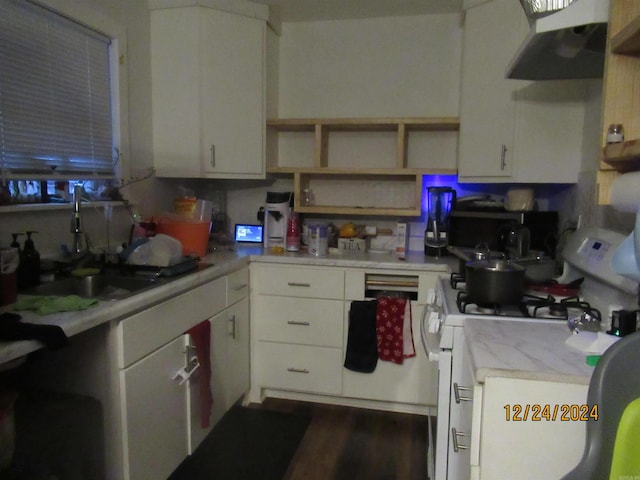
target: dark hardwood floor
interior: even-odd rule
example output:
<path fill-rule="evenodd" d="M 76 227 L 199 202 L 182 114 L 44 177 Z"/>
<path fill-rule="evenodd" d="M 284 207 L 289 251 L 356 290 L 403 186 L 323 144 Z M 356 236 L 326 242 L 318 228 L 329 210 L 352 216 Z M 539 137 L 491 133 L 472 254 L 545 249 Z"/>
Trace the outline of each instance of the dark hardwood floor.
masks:
<path fill-rule="evenodd" d="M 427 479 L 426 451 L 427 447 L 427 416 L 384 412 L 372 410 L 268 398 L 260 405 L 251 403 L 250 407 L 287 412 L 298 412 L 310 415 L 312 420 L 283 480 L 394 480 Z"/>

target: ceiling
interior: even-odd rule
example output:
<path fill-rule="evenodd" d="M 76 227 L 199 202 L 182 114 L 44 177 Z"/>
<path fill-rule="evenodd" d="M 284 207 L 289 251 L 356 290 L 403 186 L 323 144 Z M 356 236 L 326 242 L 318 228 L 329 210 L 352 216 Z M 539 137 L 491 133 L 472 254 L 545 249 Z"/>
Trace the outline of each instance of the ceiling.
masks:
<path fill-rule="evenodd" d="M 282 22 L 365 18 L 372 17 L 435 14 L 460 12 L 462 0 L 251 0 L 257 3 L 269 5 Z"/>

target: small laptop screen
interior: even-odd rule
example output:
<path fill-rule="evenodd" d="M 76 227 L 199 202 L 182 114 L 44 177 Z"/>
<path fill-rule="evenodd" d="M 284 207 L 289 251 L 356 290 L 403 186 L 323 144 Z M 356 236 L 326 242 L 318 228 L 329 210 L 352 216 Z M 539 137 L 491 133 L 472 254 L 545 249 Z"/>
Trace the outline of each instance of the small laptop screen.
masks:
<path fill-rule="evenodd" d="M 235 242 L 258 243 L 262 243 L 263 239 L 263 225 L 237 224 L 235 226 Z"/>

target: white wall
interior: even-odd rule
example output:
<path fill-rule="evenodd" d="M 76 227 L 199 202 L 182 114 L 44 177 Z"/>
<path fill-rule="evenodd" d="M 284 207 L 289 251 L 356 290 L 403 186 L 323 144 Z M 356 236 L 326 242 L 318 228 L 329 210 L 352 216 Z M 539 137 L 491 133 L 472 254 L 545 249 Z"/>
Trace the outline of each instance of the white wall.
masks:
<path fill-rule="evenodd" d="M 280 117 L 457 116 L 460 78 L 461 34 L 458 15 L 438 15 L 434 16 L 397 17 L 317 22 L 283 23 L 280 43 Z"/>
<path fill-rule="evenodd" d="M 270 46 L 279 48 L 269 52 L 269 83 L 268 116 L 273 117 L 369 117 L 458 116 L 462 34 L 459 15 L 442 15 L 283 23 L 280 36 L 270 40 Z M 393 166 L 395 142 L 379 134 L 351 134 L 332 136 L 329 157 L 330 166 L 386 166 Z M 232 223 L 254 221 L 257 208 L 263 203 L 268 190 L 291 190 L 293 185 L 290 179 L 280 179 L 274 182 L 257 182 L 247 185 L 229 184 L 228 207 Z M 422 136 L 409 146 L 411 166 L 455 168 L 457 152 L 457 133 L 441 132 Z M 281 139 L 279 143 L 280 164 L 303 165 L 311 159 L 302 157 L 294 144 Z M 340 203 L 341 189 L 337 183 L 333 195 Z M 361 224 L 371 219 L 355 218 Z M 273 91 L 273 81 L 278 81 L 277 90 Z M 413 229 L 421 235 L 424 227 Z M 378 223 L 395 219 L 376 219 Z"/>

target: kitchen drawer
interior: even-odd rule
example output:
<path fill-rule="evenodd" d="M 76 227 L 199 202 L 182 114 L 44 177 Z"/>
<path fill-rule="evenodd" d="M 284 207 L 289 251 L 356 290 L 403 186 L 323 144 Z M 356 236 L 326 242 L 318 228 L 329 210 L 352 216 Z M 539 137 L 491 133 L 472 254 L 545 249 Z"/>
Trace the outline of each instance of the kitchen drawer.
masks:
<path fill-rule="evenodd" d="M 259 387 L 338 395 L 342 393 L 342 350 L 338 348 L 294 345 L 266 342 L 258 342 L 258 356 L 259 360 L 256 366 L 257 380 Z"/>
<path fill-rule="evenodd" d="M 248 296 L 249 292 L 249 271 L 247 267 L 227 275 L 227 306 L 233 305 L 240 300 Z"/>
<path fill-rule="evenodd" d="M 344 299 L 344 271 L 334 269 L 306 267 L 291 267 L 256 265 L 254 278 L 252 279 L 255 286 L 256 293 L 294 297 Z"/>
<path fill-rule="evenodd" d="M 306 299 L 260 295 L 255 297 L 255 311 L 259 318 L 255 323 L 255 334 L 259 340 L 288 343 L 335 347 L 342 347 L 343 341 L 343 317 L 344 313 L 343 300 Z"/>
<path fill-rule="evenodd" d="M 207 319 L 226 308 L 226 292 L 227 278 L 223 277 L 189 291 L 129 317 L 119 322 L 117 330 L 118 338 L 118 368 L 124 368 L 167 343 L 198 323 Z"/>

